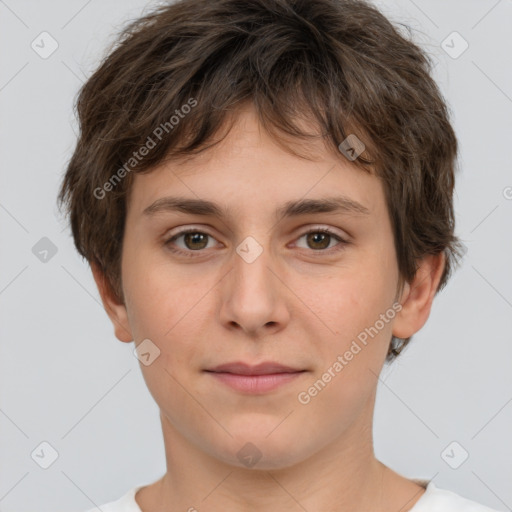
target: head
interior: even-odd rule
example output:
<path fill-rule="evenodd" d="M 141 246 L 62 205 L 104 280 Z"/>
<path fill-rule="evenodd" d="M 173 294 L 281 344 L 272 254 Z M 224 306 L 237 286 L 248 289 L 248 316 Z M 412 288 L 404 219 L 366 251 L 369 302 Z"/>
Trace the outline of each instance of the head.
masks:
<path fill-rule="evenodd" d="M 117 337 L 123 342 L 150 340 L 161 355 L 142 370 L 150 390 L 169 424 L 202 450 L 236 464 L 235 449 L 250 440 L 267 454 L 266 467 L 279 467 L 306 458 L 358 424 L 374 397 L 377 376 L 385 362 L 391 362 L 427 320 L 434 295 L 445 285 L 461 251 L 454 233 L 453 195 L 457 144 L 445 103 L 431 75 L 430 59 L 370 4 L 353 0 L 185 0 L 160 8 L 129 25 L 78 95 L 79 138 L 58 197 L 69 213 L 75 245 L 90 264 Z M 259 362 L 272 360 L 302 371 L 293 381 L 269 393 L 247 397 L 216 381 L 208 370 L 231 361 Z M 217 412 L 222 428 L 190 406 L 190 398 L 184 389 Z M 271 435 L 267 435 L 292 406 L 298 410 Z M 304 432 L 320 431 L 319 437 L 304 439 Z M 292 450 L 300 438 L 303 448 Z"/>

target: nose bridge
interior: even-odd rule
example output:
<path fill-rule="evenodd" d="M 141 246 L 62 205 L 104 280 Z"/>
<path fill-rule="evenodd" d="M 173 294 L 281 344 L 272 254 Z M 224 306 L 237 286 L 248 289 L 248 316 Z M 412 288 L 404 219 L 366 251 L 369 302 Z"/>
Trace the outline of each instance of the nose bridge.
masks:
<path fill-rule="evenodd" d="M 270 248 L 270 241 L 268 236 L 261 235 L 262 243 L 252 236 L 247 236 L 236 248 L 236 252 L 233 256 L 233 270 L 229 274 L 229 284 L 226 289 L 223 297 L 222 312 L 222 321 L 231 325 L 235 323 L 246 332 L 254 333 L 269 326 L 283 323 L 287 317 L 286 308 L 281 296 L 279 288 L 279 281 L 270 269 L 274 267 L 273 252 Z"/>
<path fill-rule="evenodd" d="M 236 248 L 236 255 L 234 256 L 233 269 L 234 288 L 232 291 L 232 295 L 237 297 L 239 301 L 246 301 L 253 302 L 253 307 L 259 306 L 260 307 L 265 303 L 269 302 L 272 296 L 272 285 L 271 281 L 272 275 L 268 267 L 271 266 L 271 254 L 268 237 L 260 243 L 254 236 L 247 236 Z"/>

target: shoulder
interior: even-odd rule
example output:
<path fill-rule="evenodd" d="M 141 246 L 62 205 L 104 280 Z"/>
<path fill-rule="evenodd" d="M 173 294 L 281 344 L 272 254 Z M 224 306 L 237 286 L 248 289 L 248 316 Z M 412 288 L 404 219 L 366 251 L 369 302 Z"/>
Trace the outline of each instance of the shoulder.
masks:
<path fill-rule="evenodd" d="M 428 484 L 425 492 L 409 512 L 498 512 L 498 511 L 463 497 L 451 491 L 438 488 L 432 481 Z"/>
<path fill-rule="evenodd" d="M 128 492 L 118 499 L 104 504 L 99 507 L 95 507 L 88 510 L 85 512 L 142 512 L 135 499 L 135 495 L 138 490 L 143 487 L 143 485 L 132 488 Z"/>

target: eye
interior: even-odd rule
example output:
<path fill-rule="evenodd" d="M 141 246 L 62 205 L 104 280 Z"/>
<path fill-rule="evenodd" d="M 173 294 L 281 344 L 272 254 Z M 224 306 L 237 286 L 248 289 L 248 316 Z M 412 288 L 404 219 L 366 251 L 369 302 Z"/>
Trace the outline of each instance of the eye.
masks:
<path fill-rule="evenodd" d="M 338 241 L 338 244 L 334 245 L 334 250 L 341 250 L 348 242 L 332 231 L 326 228 L 314 228 L 301 235 L 298 239 L 299 240 L 305 237 L 306 243 L 307 244 L 306 249 L 311 249 L 315 251 L 328 252 L 333 248 L 330 242 Z"/>
<path fill-rule="evenodd" d="M 164 243 L 171 251 L 189 256 L 192 256 L 191 252 L 196 252 L 213 247 L 209 243 L 210 241 L 215 240 L 212 236 L 207 233 L 194 229 L 187 229 L 176 234 Z M 181 246 L 175 242 L 183 237 L 184 246 Z M 174 248 L 173 245 L 177 245 L 178 249 Z"/>

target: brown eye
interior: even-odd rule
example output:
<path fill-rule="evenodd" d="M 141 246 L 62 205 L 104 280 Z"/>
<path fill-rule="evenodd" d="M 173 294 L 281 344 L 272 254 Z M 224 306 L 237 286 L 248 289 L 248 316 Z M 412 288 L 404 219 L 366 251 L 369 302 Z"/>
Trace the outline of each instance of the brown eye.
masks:
<path fill-rule="evenodd" d="M 316 250 L 320 249 L 324 249 L 328 248 L 331 240 L 331 235 L 321 232 L 313 232 L 306 235 L 308 244 L 311 248 Z"/>
<path fill-rule="evenodd" d="M 213 247 L 215 240 L 211 235 L 197 230 L 198 229 L 187 229 L 176 234 L 168 240 L 166 241 L 164 245 L 174 252 L 190 256 L 195 252 L 201 252 L 205 249 Z"/>
<path fill-rule="evenodd" d="M 207 245 L 209 235 L 203 233 L 197 232 L 187 233 L 183 235 L 185 245 L 188 249 L 193 250 L 197 250 L 204 249 Z"/>
<path fill-rule="evenodd" d="M 316 228 L 305 233 L 299 237 L 299 240 L 305 237 L 306 246 L 300 244 L 299 247 L 315 251 L 326 252 L 331 252 L 331 249 L 336 250 L 341 249 L 348 243 L 338 235 L 327 229 Z M 337 243 L 332 244 L 332 242 L 339 242 Z"/>

